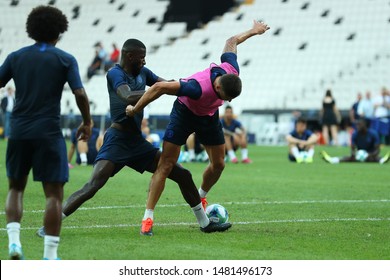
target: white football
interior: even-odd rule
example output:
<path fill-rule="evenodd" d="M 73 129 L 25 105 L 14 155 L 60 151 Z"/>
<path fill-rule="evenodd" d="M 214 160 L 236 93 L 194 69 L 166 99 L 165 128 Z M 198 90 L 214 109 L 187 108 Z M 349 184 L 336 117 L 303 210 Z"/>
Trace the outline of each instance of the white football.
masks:
<path fill-rule="evenodd" d="M 211 222 L 212 221 L 218 223 L 224 223 L 228 221 L 229 217 L 229 215 L 225 207 L 222 206 L 218 204 L 213 204 L 206 207 L 206 214 L 209 218 Z"/>
<path fill-rule="evenodd" d="M 358 150 L 355 155 L 355 159 L 358 161 L 363 162 L 367 159 L 368 155 L 367 151 L 363 150 Z"/>

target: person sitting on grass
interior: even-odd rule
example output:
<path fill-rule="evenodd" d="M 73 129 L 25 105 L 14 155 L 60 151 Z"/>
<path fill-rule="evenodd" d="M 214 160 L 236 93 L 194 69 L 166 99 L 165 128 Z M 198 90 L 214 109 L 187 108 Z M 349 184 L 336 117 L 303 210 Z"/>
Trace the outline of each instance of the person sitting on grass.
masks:
<path fill-rule="evenodd" d="M 359 162 L 378 163 L 382 164 L 389 161 L 390 157 L 390 152 L 387 152 L 384 157 L 380 158 L 380 145 L 379 136 L 377 132 L 373 130 L 368 128 L 367 120 L 363 119 L 359 119 L 357 122 L 357 130 L 352 134 L 351 153 L 349 156 L 341 157 L 331 157 L 327 152 L 323 151 L 321 153 L 324 160 L 329 163 L 333 164 L 337 164 L 343 162 Z"/>
<path fill-rule="evenodd" d="M 252 160 L 248 156 L 247 140 L 247 136 L 246 131 L 241 122 L 236 119 L 233 113 L 233 110 L 231 106 L 226 106 L 224 115 L 221 119 L 225 139 L 225 143 L 226 149 L 230 162 L 234 163 L 238 163 L 238 160 L 236 156 L 235 151 L 239 148 L 241 148 L 241 162 L 245 164 L 252 163 Z"/>
<path fill-rule="evenodd" d="M 290 161 L 300 163 L 304 162 L 307 163 L 312 163 L 314 154 L 314 146 L 317 142 L 318 136 L 311 131 L 307 129 L 307 120 L 301 117 L 297 119 L 295 125 L 295 129 L 291 133 L 286 136 L 286 140 L 289 146 L 289 153 L 288 157 Z"/>

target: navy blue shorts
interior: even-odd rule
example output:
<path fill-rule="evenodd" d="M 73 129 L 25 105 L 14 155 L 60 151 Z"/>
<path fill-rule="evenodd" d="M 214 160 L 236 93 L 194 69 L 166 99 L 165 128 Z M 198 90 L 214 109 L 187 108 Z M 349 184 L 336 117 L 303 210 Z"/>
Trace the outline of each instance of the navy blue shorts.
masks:
<path fill-rule="evenodd" d="M 195 132 L 200 142 L 204 145 L 211 145 L 209 146 L 221 145 L 225 143 L 224 136 L 218 110 L 216 112 L 213 116 L 198 116 L 194 114 L 183 104 L 176 100 L 170 115 L 170 121 L 165 132 L 163 140 L 180 146 L 185 144 L 189 135 Z"/>
<path fill-rule="evenodd" d="M 142 137 L 142 135 L 134 135 L 129 132 L 121 131 L 114 128 L 109 128 L 106 132 L 104 137 L 103 144 L 96 157 L 95 164 L 101 160 L 108 160 L 112 162 L 116 165 L 114 172 L 111 176 L 113 176 L 125 166 L 127 166 L 141 173 L 143 173 L 154 161 L 158 148 L 156 148 Z"/>
<path fill-rule="evenodd" d="M 69 177 L 69 173 L 67 156 L 65 140 L 62 138 L 55 138 L 53 139 L 20 139 L 9 139 L 7 147 L 6 159 L 7 175 L 9 178 L 16 179 L 21 179 L 28 175 L 32 167 L 34 181 L 49 182 L 64 183 L 68 181 Z"/>

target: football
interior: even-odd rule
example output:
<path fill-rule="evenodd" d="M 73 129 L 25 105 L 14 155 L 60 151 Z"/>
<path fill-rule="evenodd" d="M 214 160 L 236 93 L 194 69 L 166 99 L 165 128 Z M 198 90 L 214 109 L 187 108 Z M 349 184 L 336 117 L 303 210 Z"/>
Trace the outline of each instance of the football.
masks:
<path fill-rule="evenodd" d="M 307 159 L 308 155 L 307 151 L 300 151 L 299 156 L 300 154 L 300 158 L 301 156 L 304 161 Z"/>
<path fill-rule="evenodd" d="M 363 150 L 358 150 L 355 155 L 356 160 L 362 162 L 363 162 L 367 159 L 368 155 L 367 151 Z"/>
<path fill-rule="evenodd" d="M 218 204 L 213 204 L 206 207 L 206 214 L 209 218 L 211 222 L 212 221 L 218 223 L 224 223 L 228 221 L 229 217 L 229 215 L 225 207 L 222 206 Z"/>

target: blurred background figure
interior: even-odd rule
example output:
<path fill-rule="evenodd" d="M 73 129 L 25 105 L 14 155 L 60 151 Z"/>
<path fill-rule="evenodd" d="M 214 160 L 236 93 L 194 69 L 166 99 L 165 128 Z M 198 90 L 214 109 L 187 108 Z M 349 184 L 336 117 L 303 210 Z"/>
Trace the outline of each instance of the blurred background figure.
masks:
<path fill-rule="evenodd" d="M 327 162 L 332 164 L 336 164 L 346 162 L 360 162 L 377 163 L 382 164 L 388 162 L 390 158 L 390 152 L 386 153 L 385 157 L 380 158 L 380 145 L 378 133 L 374 130 L 368 128 L 368 124 L 367 120 L 363 119 L 359 119 L 357 122 L 357 129 L 352 136 L 351 153 L 349 156 L 341 157 L 331 157 L 327 152 L 323 151 L 321 152 L 323 159 Z"/>
<path fill-rule="evenodd" d="M 89 165 L 93 165 L 98 152 L 102 144 L 103 135 L 100 134 L 100 129 L 93 127 L 91 129 L 91 133 L 90 137 L 88 141 L 79 141 L 76 135 L 78 129 L 73 129 L 70 137 L 71 143 L 68 153 L 68 159 L 69 167 L 72 168 L 72 160 L 76 151 L 76 164 L 84 166 Z"/>
<path fill-rule="evenodd" d="M 193 133 L 188 136 L 185 146 L 184 144 L 184 150 L 179 158 L 179 162 L 207 162 L 209 159 L 208 155 L 204 147 L 200 142 L 198 138 L 195 133 Z"/>
<path fill-rule="evenodd" d="M 359 104 L 362 99 L 362 94 L 360 92 L 357 94 L 357 98 L 356 100 L 353 104 L 349 112 L 349 114 L 351 125 L 355 130 L 356 128 L 356 122 L 359 118 L 358 109 Z"/>
<path fill-rule="evenodd" d="M 371 124 L 371 128 L 375 129 L 379 135 L 381 144 L 388 144 L 390 143 L 389 139 L 390 129 L 389 115 L 390 107 L 390 94 L 386 87 L 383 87 L 380 94 L 373 98 L 374 112 L 374 117 Z"/>
<path fill-rule="evenodd" d="M 114 43 L 113 42 L 112 47 L 113 49 L 108 60 L 105 63 L 104 67 L 105 71 L 107 71 L 117 63 L 118 63 L 120 55 L 120 51 L 116 44 Z"/>
<path fill-rule="evenodd" d="M 320 118 L 322 125 L 322 134 L 324 139 L 324 143 L 327 145 L 329 144 L 338 145 L 337 135 L 338 133 L 338 125 L 341 120 L 341 115 L 338 109 L 337 109 L 335 100 L 332 95 L 331 90 L 328 89 L 325 94 L 322 104 L 322 108 L 320 112 Z M 329 139 L 329 133 L 330 131 L 331 141 Z"/>
<path fill-rule="evenodd" d="M 373 102 L 371 98 L 371 92 L 369 91 L 367 91 L 364 99 L 362 99 L 359 103 L 358 108 L 358 112 L 359 118 L 363 118 L 369 121 L 374 117 L 374 106 Z"/>
<path fill-rule="evenodd" d="M 233 113 L 233 110 L 231 106 L 226 106 L 224 114 L 221 119 L 221 123 L 222 123 L 225 140 L 226 149 L 230 162 L 234 163 L 238 163 L 238 160 L 236 156 L 235 152 L 239 147 L 241 150 L 241 162 L 246 164 L 248 163 L 252 163 L 252 160 L 248 156 L 247 139 L 247 135 L 246 131 L 241 122 L 237 120 Z"/>
<path fill-rule="evenodd" d="M 151 133 L 151 130 L 149 124 L 149 111 L 150 109 L 148 105 L 146 108 L 145 106 L 143 118 L 141 122 L 141 128 L 142 136 L 150 143 L 157 148 L 160 148 L 161 140 L 160 136 L 156 133 Z"/>
<path fill-rule="evenodd" d="M 1 108 L 3 112 L 4 116 L 3 121 L 4 119 L 4 139 L 6 139 L 7 140 L 10 134 L 11 125 L 10 121 L 13 108 L 14 108 L 15 100 L 14 89 L 11 87 L 7 87 L 6 93 L 4 97 L 2 98 L 1 103 Z"/>
<path fill-rule="evenodd" d="M 314 154 L 314 147 L 318 140 L 318 136 L 310 130 L 307 129 L 307 120 L 301 117 L 297 119 L 295 125 L 295 129 L 286 136 L 286 140 L 288 144 L 289 149 L 289 153 L 288 157 L 290 161 L 300 163 L 304 162 L 307 163 L 312 163 Z"/>
<path fill-rule="evenodd" d="M 107 54 L 107 53 L 103 46 L 101 42 L 97 42 L 94 46 L 95 50 L 95 55 L 91 64 L 88 68 L 87 71 L 87 80 L 89 80 L 95 75 L 100 71 L 98 70 L 104 69 L 104 64 L 106 60 Z"/>

